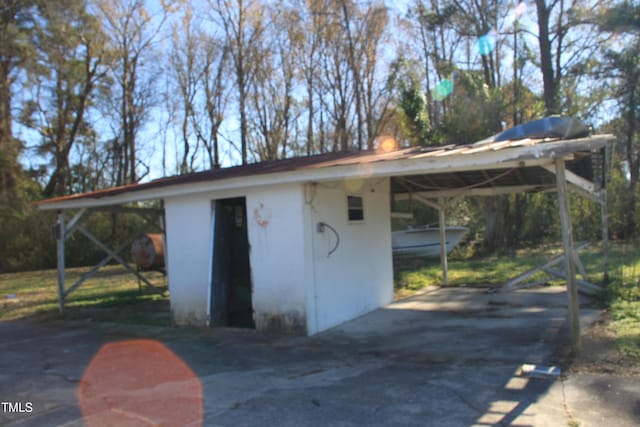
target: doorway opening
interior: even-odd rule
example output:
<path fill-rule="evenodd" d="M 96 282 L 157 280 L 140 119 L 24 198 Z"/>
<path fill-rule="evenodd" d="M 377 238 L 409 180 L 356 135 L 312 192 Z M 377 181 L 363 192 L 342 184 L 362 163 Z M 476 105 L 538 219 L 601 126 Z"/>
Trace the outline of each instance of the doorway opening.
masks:
<path fill-rule="evenodd" d="M 211 295 L 211 325 L 250 328 L 255 328 L 255 323 L 253 317 L 252 294 L 252 288 L 249 257 L 249 248 L 246 213 L 246 198 L 219 199 L 214 202 L 214 226 Z"/>

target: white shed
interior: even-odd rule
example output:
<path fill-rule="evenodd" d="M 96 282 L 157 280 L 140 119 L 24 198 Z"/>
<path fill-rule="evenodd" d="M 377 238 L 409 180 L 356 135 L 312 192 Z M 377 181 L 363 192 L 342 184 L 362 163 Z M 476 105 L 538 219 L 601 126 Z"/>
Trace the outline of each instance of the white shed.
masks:
<path fill-rule="evenodd" d="M 389 178 L 379 178 L 360 181 L 330 181 L 319 183 L 286 183 L 172 196 L 164 198 L 167 225 L 166 234 L 171 305 L 175 321 L 180 324 L 207 324 L 246 326 L 254 322 L 257 329 L 310 334 L 326 329 L 390 302 L 393 297 L 390 233 Z M 358 213 L 348 207 L 349 200 L 358 205 Z"/>
<path fill-rule="evenodd" d="M 600 201 L 604 195 L 592 157 L 603 149 L 612 136 L 602 135 L 576 139 L 530 139 L 433 148 L 413 148 L 389 152 L 334 153 L 324 155 L 267 162 L 209 171 L 43 201 L 39 208 L 58 210 L 62 237 L 58 239 L 61 307 L 69 291 L 64 286 L 64 242 L 86 212 L 108 206 L 128 206 L 135 202 L 154 199 L 163 201 L 166 230 L 166 259 L 172 316 L 177 324 L 248 326 L 261 330 L 300 334 L 314 334 L 390 303 L 393 297 L 393 272 L 391 246 L 391 199 L 411 197 L 424 200 L 445 212 L 447 199 L 465 196 L 488 196 L 509 192 L 574 189 Z M 78 212 L 66 226 L 65 209 Z"/>

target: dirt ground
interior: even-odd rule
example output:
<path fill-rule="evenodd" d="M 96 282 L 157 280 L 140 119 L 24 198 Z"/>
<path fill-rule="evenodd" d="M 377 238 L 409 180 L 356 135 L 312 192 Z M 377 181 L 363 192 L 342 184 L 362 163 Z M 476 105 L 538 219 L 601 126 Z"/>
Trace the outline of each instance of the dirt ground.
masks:
<path fill-rule="evenodd" d="M 622 377 L 636 378 L 640 378 L 640 359 L 623 354 L 619 349 L 616 342 L 615 324 L 607 311 L 603 311 L 600 319 L 589 326 L 582 331 L 582 350 L 579 356 L 570 361 L 570 368 L 571 372 L 585 372 L 601 374 L 610 374 Z"/>

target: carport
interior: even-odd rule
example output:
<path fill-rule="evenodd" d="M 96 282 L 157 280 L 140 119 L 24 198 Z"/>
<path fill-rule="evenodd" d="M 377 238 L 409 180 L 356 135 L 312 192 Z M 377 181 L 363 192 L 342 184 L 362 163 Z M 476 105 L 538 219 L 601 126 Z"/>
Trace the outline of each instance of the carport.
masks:
<path fill-rule="evenodd" d="M 557 190 L 563 229 L 569 230 L 570 225 L 562 214 L 568 207 L 566 197 L 569 190 L 601 205 L 603 217 L 603 235 L 606 239 L 606 201 L 605 176 L 607 157 L 605 148 L 588 149 L 596 137 L 571 140 L 570 146 L 562 141 L 554 142 L 555 147 L 551 142 L 527 139 L 501 142 L 482 142 L 462 147 L 456 146 L 420 150 L 415 156 L 419 158 L 432 158 L 441 162 L 442 172 L 405 176 L 395 176 L 391 178 L 391 189 L 394 200 L 418 201 L 439 211 L 440 230 L 444 232 L 445 215 L 447 207 L 457 200 L 467 197 L 488 197 L 514 193 L 552 192 Z M 517 147 L 532 148 L 521 158 L 505 159 L 503 150 Z M 455 162 L 448 163 L 448 156 L 474 156 L 470 160 L 479 164 L 467 164 L 458 171 Z M 447 269 L 446 254 L 442 250 L 443 284 L 447 285 Z M 482 153 L 487 160 L 477 158 Z M 546 151 L 540 152 L 540 147 Z"/>
<path fill-rule="evenodd" d="M 79 283 L 65 290 L 64 275 L 64 240 L 78 227 L 80 219 L 91 209 L 129 209 L 132 203 L 193 195 L 235 191 L 241 188 L 261 189 L 270 186 L 300 185 L 306 191 L 319 184 L 341 180 L 389 180 L 390 197 L 396 200 L 414 200 L 426 203 L 439 211 L 441 241 L 445 241 L 444 228 L 447 207 L 453 200 L 471 196 L 495 196 L 501 194 L 543 191 L 556 191 L 558 195 L 569 301 L 569 318 L 572 346 L 579 349 L 579 336 L 576 261 L 568 203 L 568 192 L 573 191 L 602 205 L 603 221 L 603 233 L 606 249 L 606 203 L 605 176 L 608 144 L 614 140 L 613 135 L 594 135 L 579 138 L 567 139 L 561 136 L 540 136 L 498 140 L 494 138 L 467 145 L 453 145 L 442 147 L 414 147 L 393 151 L 334 153 L 302 158 L 295 158 L 201 172 L 194 174 L 167 178 L 90 193 L 42 201 L 38 208 L 59 211 L 58 258 L 60 308 L 64 307 L 64 299 Z M 117 253 L 100 242 L 94 242 L 110 255 L 102 265 L 113 259 L 120 263 L 127 264 Z M 443 281 L 447 282 L 446 254 L 442 253 Z M 65 225 L 65 211 L 75 211 L 75 216 Z M 171 255 L 171 246 L 167 252 Z"/>
<path fill-rule="evenodd" d="M 391 177 L 391 190 L 394 200 L 418 201 L 437 210 L 439 214 L 441 261 L 444 285 L 448 284 L 448 269 L 445 245 L 446 209 L 455 201 L 465 197 L 488 197 L 514 193 L 557 192 L 559 212 L 562 230 L 563 255 L 513 279 L 502 289 L 509 290 L 515 289 L 517 283 L 539 271 L 550 271 L 548 267 L 564 259 L 565 269 L 564 274 L 551 270 L 553 274 L 566 280 L 569 303 L 569 322 L 572 348 L 577 351 L 580 346 L 578 284 L 586 294 L 595 294 L 601 289 L 588 281 L 577 251 L 583 247 L 575 248 L 569 210 L 569 191 L 600 204 L 601 208 L 605 282 L 608 276 L 608 239 L 606 183 L 610 148 L 606 143 L 614 140 L 614 135 L 597 135 L 567 140 L 546 138 L 538 139 L 527 138 L 514 140 L 497 141 L 492 139 L 465 146 L 454 146 L 421 149 L 412 156 L 418 159 L 429 159 L 434 164 L 429 173 Z M 580 271 L 584 279 L 580 281 L 576 279 L 576 270 Z"/>

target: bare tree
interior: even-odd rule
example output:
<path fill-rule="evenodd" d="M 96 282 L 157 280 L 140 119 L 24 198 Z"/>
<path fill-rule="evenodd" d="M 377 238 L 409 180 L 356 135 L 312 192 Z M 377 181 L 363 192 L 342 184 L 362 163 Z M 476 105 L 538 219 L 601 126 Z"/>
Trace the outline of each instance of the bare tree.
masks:
<path fill-rule="evenodd" d="M 323 123 L 325 117 L 329 120 L 326 131 L 332 140 L 331 151 L 349 151 L 352 147 L 352 142 L 355 135 L 354 131 L 355 127 L 353 113 L 355 96 L 354 92 L 353 75 L 351 71 L 346 36 L 343 30 L 342 16 L 333 12 L 326 12 L 326 20 L 323 25 L 322 42 L 320 54 L 321 66 L 321 77 L 319 82 L 318 91 L 323 112 L 321 119 Z M 328 0 L 328 4 L 325 6 L 327 11 L 341 10 L 341 4 L 336 0 Z"/>
<path fill-rule="evenodd" d="M 361 27 L 359 41 L 362 57 L 361 76 L 361 93 L 366 131 L 367 149 L 373 149 L 375 139 L 386 125 L 390 111 L 388 107 L 390 102 L 390 94 L 387 87 L 387 81 L 385 77 L 380 71 L 381 60 L 380 55 L 381 48 L 386 45 L 388 41 L 385 37 L 385 32 L 388 21 L 388 12 L 382 4 L 370 6 L 366 11 Z"/>
<path fill-rule="evenodd" d="M 362 97 L 361 67 L 360 54 L 361 50 L 359 48 L 356 55 L 356 37 L 353 33 L 358 33 L 357 23 L 352 22 L 355 20 L 352 15 L 358 12 L 357 7 L 351 0 L 340 0 L 340 4 L 342 12 L 343 25 L 344 33 L 346 37 L 346 45 L 348 54 L 347 61 L 351 70 L 355 103 L 356 125 L 356 132 L 357 146 L 358 150 L 362 150 L 363 146 L 363 136 Z"/>
<path fill-rule="evenodd" d="M 299 49 L 299 42 L 301 35 L 294 16 L 295 12 L 289 9 L 282 8 L 269 14 L 270 24 L 265 34 L 264 43 L 261 47 L 260 66 L 256 68 L 256 78 L 253 82 L 250 93 L 252 102 L 251 117 L 251 124 L 253 141 L 252 148 L 257 152 L 259 160 L 270 160 L 286 157 L 292 143 L 293 131 L 297 118 L 296 103 L 293 92 L 297 84 L 297 71 L 296 56 L 290 53 Z"/>
<path fill-rule="evenodd" d="M 148 11 L 145 0 L 95 0 L 98 14 L 105 27 L 105 32 L 111 36 L 109 41 L 114 52 L 112 60 L 112 78 L 116 81 L 117 89 L 111 99 L 118 104 L 112 106 L 117 113 L 117 124 L 113 126 L 116 133 L 114 140 L 115 185 L 137 182 L 140 178 L 137 169 L 139 163 L 137 157 L 138 148 L 136 138 L 152 102 L 154 93 L 152 76 L 144 71 L 153 63 L 150 57 L 156 40 L 160 31 L 168 17 L 174 10 L 172 3 L 162 1 L 162 8 L 156 17 Z"/>
<path fill-rule="evenodd" d="M 229 85 L 227 85 L 225 77 L 228 70 L 228 48 L 223 42 L 213 37 L 202 35 L 201 39 L 205 46 L 203 80 L 205 101 L 202 115 L 194 114 L 194 126 L 198 138 L 202 141 L 206 148 L 209 160 L 210 167 L 217 168 L 221 167 L 220 148 L 220 129 L 225 116 L 229 91 Z"/>
<path fill-rule="evenodd" d="M 225 114 L 228 92 L 225 75 L 228 70 L 228 50 L 223 41 L 217 39 L 215 33 L 203 30 L 194 14 L 194 8 L 187 6 L 182 21 L 174 23 L 172 34 L 172 47 L 170 60 L 172 80 L 177 86 L 179 97 L 179 110 L 181 115 L 180 132 L 182 138 L 183 152 L 179 172 L 184 173 L 196 170 L 195 164 L 201 145 L 206 155 L 209 168 L 220 167 L 220 130 Z"/>
<path fill-rule="evenodd" d="M 248 113 L 247 115 L 249 93 L 257 72 L 259 55 L 255 46 L 259 46 L 264 30 L 263 18 L 264 14 L 264 9 L 258 0 L 208 0 L 224 32 L 234 74 L 240 123 L 241 159 L 242 164 L 246 164 L 248 160 Z"/>
<path fill-rule="evenodd" d="M 325 33 L 324 27 L 327 21 L 325 0 L 301 0 L 294 5 L 291 15 L 292 21 L 297 25 L 300 36 L 298 46 L 291 53 L 299 67 L 299 71 L 302 77 L 306 96 L 306 130 L 305 134 L 306 140 L 305 146 L 306 154 L 310 155 L 316 152 L 324 153 L 324 140 L 317 135 L 315 121 L 317 113 L 321 108 L 316 102 L 318 81 L 320 77 L 319 73 L 323 34 Z"/>
<path fill-rule="evenodd" d="M 171 68 L 173 79 L 178 88 L 181 118 L 180 129 L 183 147 L 182 158 L 178 172 L 183 174 L 193 171 L 195 158 L 198 150 L 197 141 L 189 159 L 192 141 L 191 126 L 195 112 L 196 98 L 204 67 L 197 65 L 199 54 L 198 47 L 198 41 L 193 22 L 193 8 L 189 5 L 185 10 L 183 19 L 173 24 L 172 33 L 172 43 L 169 63 Z"/>

